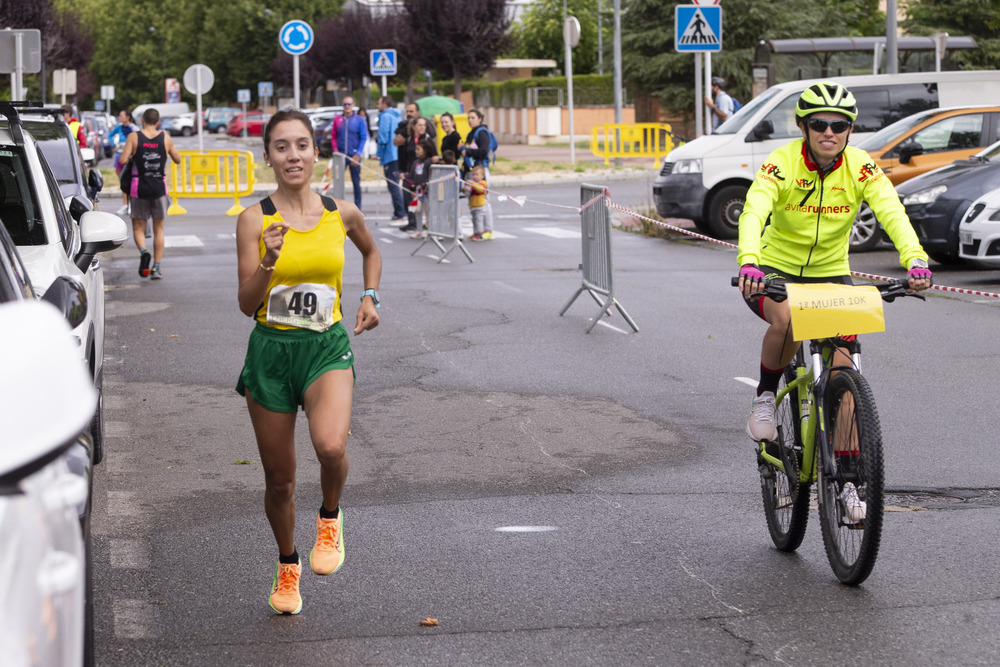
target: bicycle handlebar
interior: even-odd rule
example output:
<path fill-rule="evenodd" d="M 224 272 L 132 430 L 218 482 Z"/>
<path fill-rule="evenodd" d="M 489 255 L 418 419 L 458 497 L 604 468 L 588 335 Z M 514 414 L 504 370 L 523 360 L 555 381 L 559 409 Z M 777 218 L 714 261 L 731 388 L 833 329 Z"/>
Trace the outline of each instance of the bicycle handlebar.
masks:
<path fill-rule="evenodd" d="M 909 286 L 908 279 L 896 279 L 889 282 L 875 285 L 884 301 L 893 302 L 896 298 L 910 296 L 925 300 L 925 296 L 917 292 L 908 292 Z M 777 303 L 787 299 L 787 292 L 785 288 L 785 282 L 764 280 L 764 291 L 752 293 L 752 296 L 759 295 L 768 297 Z M 731 286 L 739 287 L 740 276 L 731 278 Z"/>

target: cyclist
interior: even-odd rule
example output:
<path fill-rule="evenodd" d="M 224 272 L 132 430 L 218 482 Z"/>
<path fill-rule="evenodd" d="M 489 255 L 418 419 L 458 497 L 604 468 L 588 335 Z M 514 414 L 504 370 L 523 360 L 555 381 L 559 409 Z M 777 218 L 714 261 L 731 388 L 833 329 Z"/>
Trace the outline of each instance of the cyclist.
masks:
<path fill-rule="evenodd" d="M 775 396 L 784 367 L 792 360 L 800 344 L 792 339 L 789 302 L 751 295 L 764 289 L 764 279 L 782 282 L 819 282 L 851 284 L 848 256 L 850 231 L 861 201 L 866 201 L 894 243 L 908 278 L 911 292 L 930 288 L 932 275 L 927 266 L 927 256 L 918 241 L 894 187 L 866 151 L 847 145 L 858 112 L 853 94 L 841 84 L 828 81 L 810 85 L 797 102 L 795 116 L 803 136 L 773 151 L 759 170 L 747 194 L 739 225 L 740 290 L 751 309 L 769 324 L 761 347 L 760 378 L 746 432 L 755 441 L 776 439 Z M 851 365 L 848 356 L 834 360 L 834 365 Z"/>

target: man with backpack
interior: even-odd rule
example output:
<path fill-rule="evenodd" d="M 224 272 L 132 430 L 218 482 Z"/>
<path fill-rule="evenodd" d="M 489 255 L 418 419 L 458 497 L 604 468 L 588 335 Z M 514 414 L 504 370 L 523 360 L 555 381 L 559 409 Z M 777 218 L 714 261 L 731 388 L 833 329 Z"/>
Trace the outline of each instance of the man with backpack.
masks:
<path fill-rule="evenodd" d="M 712 97 L 706 97 L 705 99 L 712 115 L 712 126 L 713 132 L 719 125 L 730 117 L 736 111 L 733 98 L 725 92 L 726 83 L 725 79 L 718 77 L 713 77 L 711 81 L 711 87 Z"/>

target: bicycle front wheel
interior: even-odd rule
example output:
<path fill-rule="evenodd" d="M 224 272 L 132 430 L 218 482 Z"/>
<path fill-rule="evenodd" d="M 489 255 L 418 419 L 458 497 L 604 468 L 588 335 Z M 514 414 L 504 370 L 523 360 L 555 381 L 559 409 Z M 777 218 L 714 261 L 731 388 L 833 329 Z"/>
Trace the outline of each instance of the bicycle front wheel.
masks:
<path fill-rule="evenodd" d="M 824 545 L 832 569 L 841 582 L 850 585 L 860 584 L 870 575 L 879 551 L 883 519 L 884 473 L 880 425 L 872 393 L 865 378 L 854 369 L 840 370 L 830 381 L 824 399 L 827 437 L 836 466 L 836 474 L 828 477 L 820 464 L 819 502 L 820 518 Z"/>
<path fill-rule="evenodd" d="M 787 395 L 776 408 L 776 418 L 778 434 L 777 442 L 778 452 L 773 452 L 771 443 L 767 443 L 768 451 L 781 458 L 786 472 L 772 465 L 763 462 L 759 465 L 763 502 L 768 529 L 775 546 L 782 551 L 791 552 L 798 548 L 803 540 L 808 520 L 810 485 L 799 481 L 802 452 L 799 411 L 797 394 L 793 392 Z M 794 361 L 785 369 L 778 391 L 796 378 Z"/>

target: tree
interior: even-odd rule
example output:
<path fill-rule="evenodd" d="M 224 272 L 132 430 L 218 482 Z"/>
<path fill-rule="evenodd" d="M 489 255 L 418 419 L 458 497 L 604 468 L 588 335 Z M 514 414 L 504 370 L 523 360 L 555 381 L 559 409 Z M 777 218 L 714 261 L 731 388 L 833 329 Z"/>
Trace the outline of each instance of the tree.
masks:
<path fill-rule="evenodd" d="M 527 9 L 511 31 L 516 44 L 514 51 L 515 57 L 534 59 L 555 59 L 561 71 L 565 72 L 565 51 L 563 35 L 563 0 L 538 0 Z M 590 0 L 567 0 L 567 16 L 575 16 L 580 24 L 580 41 L 573 50 L 572 61 L 574 73 L 581 74 L 594 73 L 597 64 L 598 20 L 596 1 Z M 606 0 L 605 8 L 611 7 L 611 0 Z M 609 29 L 607 42 L 611 42 Z"/>
<path fill-rule="evenodd" d="M 404 0 L 404 7 L 409 20 L 409 37 L 413 52 L 424 67 L 438 71 L 454 79 L 454 97 L 460 97 L 462 78 L 480 76 L 491 67 L 497 56 L 511 45 L 509 34 L 510 22 L 507 17 L 505 0 Z"/>
<path fill-rule="evenodd" d="M 367 11 L 358 11 L 345 14 L 335 19 L 324 21 L 316 32 L 316 44 L 307 54 L 307 58 L 312 68 L 326 78 L 338 78 L 349 79 L 360 87 L 361 77 L 369 72 L 370 68 L 369 56 L 372 49 L 383 47 L 386 39 L 382 30 L 385 26 Z"/>
<path fill-rule="evenodd" d="M 900 26 L 910 34 L 930 36 L 943 31 L 953 36 L 973 36 L 980 49 L 955 51 L 948 53 L 953 63 L 957 63 L 961 69 L 1000 69 L 1000 0 L 914 0 L 906 6 L 907 17 Z"/>
<path fill-rule="evenodd" d="M 95 89 L 93 77 L 88 68 L 94 46 L 94 41 L 75 10 L 71 7 L 55 8 L 49 0 L 40 0 L 36 2 L 0 0 L 0 28 L 29 29 L 39 29 L 41 34 L 42 57 L 44 65 L 43 72 L 64 68 L 77 70 L 77 95 L 91 95 Z M 41 98 L 41 84 L 40 75 L 25 75 L 25 84 L 31 91 L 27 98 L 37 100 Z"/>
<path fill-rule="evenodd" d="M 751 69 L 756 45 L 762 40 L 792 38 L 844 36 L 885 35 L 884 14 L 879 12 L 877 0 L 726 0 L 723 7 L 723 50 L 712 57 L 713 74 L 728 79 L 731 90 L 744 100 L 749 97 L 751 86 Z M 624 0 L 622 49 L 623 53 L 623 76 L 630 86 L 658 96 L 672 110 L 691 109 L 695 103 L 693 55 L 674 51 L 673 17 L 675 6 L 681 3 L 658 0 Z M 670 29 L 664 30 L 664 16 L 671 16 Z"/>

